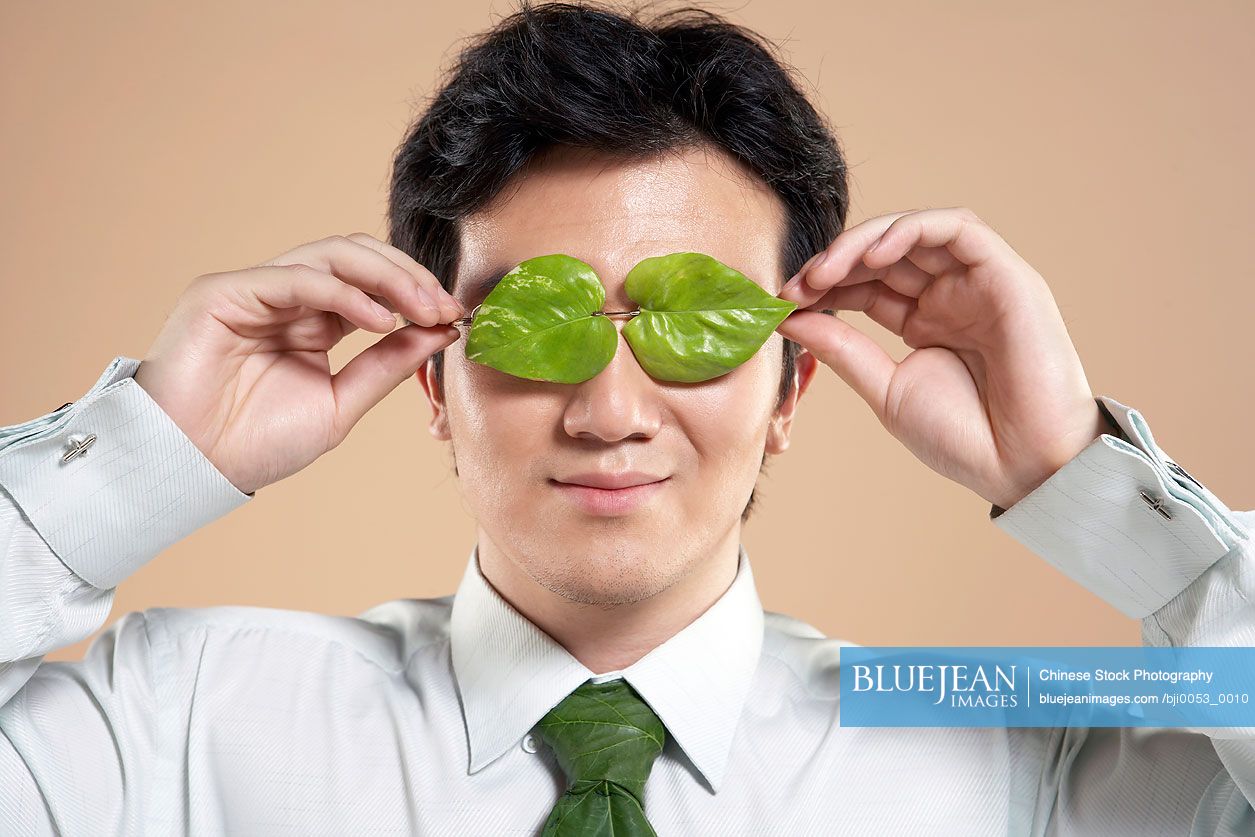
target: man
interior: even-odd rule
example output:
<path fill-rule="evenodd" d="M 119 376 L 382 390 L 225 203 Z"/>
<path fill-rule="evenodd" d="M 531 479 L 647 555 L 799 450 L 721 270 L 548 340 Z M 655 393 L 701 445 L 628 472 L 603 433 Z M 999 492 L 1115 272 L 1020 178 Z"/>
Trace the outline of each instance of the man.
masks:
<path fill-rule="evenodd" d="M 85 397 L 52 414 L 0 431 L 0 789 L 0 830 L 11 833 L 829 834 L 1252 834 L 1255 739 L 1241 731 L 839 727 L 838 642 L 787 616 L 763 612 L 740 535 L 765 455 L 784 453 L 802 394 L 824 363 L 861 395 L 887 429 L 927 465 L 989 500 L 994 523 L 1144 624 L 1148 645 L 1255 645 L 1253 514 L 1233 512 L 1164 455 L 1136 410 L 1093 394 L 1044 279 L 968 209 L 895 212 L 846 229 L 845 167 L 833 136 L 762 43 L 712 15 L 668 16 L 649 25 L 609 12 L 560 5 L 526 8 L 477 41 L 402 145 L 394 167 L 390 245 L 360 233 L 308 243 L 252 268 L 197 277 L 141 362 L 119 356 Z M 460 487 L 477 519 L 477 539 L 455 596 L 388 602 L 355 619 L 251 608 L 161 609 L 125 616 L 77 664 L 40 664 L 44 653 L 87 636 L 107 618 L 114 587 L 163 548 L 334 449 L 366 411 L 413 374 L 432 405 L 431 433 L 454 447 Z M 457 349 L 463 320 L 512 266 L 539 254 L 566 253 L 588 262 L 606 287 L 606 312 L 634 309 L 623 278 L 644 257 L 704 251 L 799 307 L 753 357 L 723 376 L 692 385 L 647 376 L 623 339 L 606 369 L 580 385 L 523 380 L 470 361 Z M 862 310 L 916 350 L 899 364 L 831 310 Z M 325 352 L 355 327 L 386 335 L 333 375 Z"/>

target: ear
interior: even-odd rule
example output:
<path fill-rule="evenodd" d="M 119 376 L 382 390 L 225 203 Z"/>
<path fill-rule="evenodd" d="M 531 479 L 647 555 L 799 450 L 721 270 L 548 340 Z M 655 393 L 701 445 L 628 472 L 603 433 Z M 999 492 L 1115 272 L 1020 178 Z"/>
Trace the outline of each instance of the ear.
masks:
<path fill-rule="evenodd" d="M 430 356 L 417 370 L 415 376 L 422 387 L 432 410 L 432 418 L 429 424 L 429 431 L 433 437 L 440 441 L 451 441 L 447 413 L 443 397 L 437 386 L 434 365 Z"/>
<path fill-rule="evenodd" d="M 771 418 L 768 429 L 765 447 L 766 453 L 773 455 L 783 453 L 789 446 L 791 426 L 802 394 L 806 391 L 815 375 L 819 363 L 815 356 L 804 348 L 799 348 L 795 361 L 793 381 L 788 394 L 780 408 Z"/>

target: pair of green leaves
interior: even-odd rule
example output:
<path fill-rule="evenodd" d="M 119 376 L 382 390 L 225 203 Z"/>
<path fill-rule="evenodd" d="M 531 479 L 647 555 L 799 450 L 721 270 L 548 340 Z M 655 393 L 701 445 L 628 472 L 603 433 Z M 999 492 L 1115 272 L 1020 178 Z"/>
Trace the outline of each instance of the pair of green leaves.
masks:
<path fill-rule="evenodd" d="M 642 368 L 655 379 L 697 383 L 724 375 L 753 356 L 779 324 L 797 307 L 797 303 L 775 297 L 735 270 L 704 254 L 689 252 L 646 258 L 631 270 L 625 280 L 625 293 L 640 309 L 624 326 L 623 334 Z M 470 360 L 524 379 L 576 384 L 593 378 L 611 362 L 618 345 L 618 332 L 613 322 L 601 312 L 605 302 L 605 290 L 591 266 L 563 253 L 527 259 L 508 273 L 476 309 L 464 350 Z"/>

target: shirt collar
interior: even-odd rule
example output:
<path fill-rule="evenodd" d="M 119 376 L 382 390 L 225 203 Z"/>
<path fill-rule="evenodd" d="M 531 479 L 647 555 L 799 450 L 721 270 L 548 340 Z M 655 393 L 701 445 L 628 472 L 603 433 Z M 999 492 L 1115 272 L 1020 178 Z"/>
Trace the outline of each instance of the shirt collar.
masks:
<path fill-rule="evenodd" d="M 468 773 L 475 773 L 513 747 L 552 708 L 594 674 L 552 638 L 511 606 L 486 580 L 479 567 L 477 546 L 472 549 L 465 573 L 454 598 L 450 620 L 451 659 L 461 699 L 469 746 Z M 724 594 L 693 622 L 620 673 L 659 716 L 672 737 L 715 793 L 723 780 L 735 730 L 758 662 L 763 639 L 764 618 L 745 547 L 740 545 L 736 577 Z"/>

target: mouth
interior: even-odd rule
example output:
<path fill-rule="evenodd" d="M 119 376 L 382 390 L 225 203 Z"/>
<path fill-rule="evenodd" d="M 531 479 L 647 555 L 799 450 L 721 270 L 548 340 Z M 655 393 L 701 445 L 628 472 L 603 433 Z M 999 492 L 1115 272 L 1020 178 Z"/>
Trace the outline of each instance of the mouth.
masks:
<path fill-rule="evenodd" d="M 580 482 L 566 482 L 550 479 L 549 483 L 566 499 L 588 514 L 598 516 L 619 516 L 631 513 L 657 494 L 669 483 L 670 477 L 652 479 L 639 475 L 627 475 L 617 478 L 603 476 L 595 479 L 600 483 L 624 483 L 619 487 L 601 487 Z M 593 477 L 583 476 L 577 479 L 595 481 Z"/>

